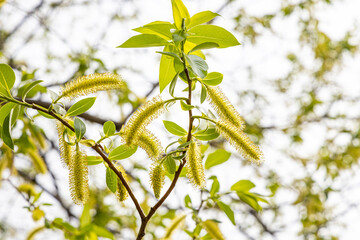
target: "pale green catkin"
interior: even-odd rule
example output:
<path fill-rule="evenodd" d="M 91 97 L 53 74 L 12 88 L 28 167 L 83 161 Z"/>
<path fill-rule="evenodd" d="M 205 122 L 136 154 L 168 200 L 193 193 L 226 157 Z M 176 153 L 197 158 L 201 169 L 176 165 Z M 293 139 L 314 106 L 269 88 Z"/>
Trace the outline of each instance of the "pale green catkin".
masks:
<path fill-rule="evenodd" d="M 94 93 L 99 91 L 112 90 L 116 90 L 121 89 L 125 86 L 125 82 L 123 80 L 119 75 L 111 73 L 97 73 L 93 74 L 87 75 L 78 78 L 65 84 L 66 85 L 62 88 L 62 92 L 60 98 L 64 97 L 70 100 L 80 96 L 89 95 L 87 94 Z"/>
<path fill-rule="evenodd" d="M 117 186 L 116 195 L 119 201 L 121 202 L 127 199 L 128 197 L 128 192 L 127 190 L 123 184 L 120 179 L 117 179 Z M 128 182 L 128 177 L 124 169 L 123 168 L 120 164 L 116 164 L 116 166 L 117 170 L 121 173 L 125 180 Z"/>
<path fill-rule="evenodd" d="M 63 166 L 66 168 L 68 168 L 70 160 L 71 159 L 74 157 L 75 153 L 75 147 L 70 145 L 69 144 L 65 142 L 63 134 L 66 128 L 60 121 L 56 121 L 56 125 L 58 133 L 59 143 L 60 155 L 62 162 Z"/>
<path fill-rule="evenodd" d="M 171 221 L 170 225 L 166 228 L 164 238 L 161 240 L 165 240 L 171 239 L 171 237 L 175 230 L 181 228 L 185 222 L 186 216 L 187 215 L 183 214 L 176 217 Z"/>
<path fill-rule="evenodd" d="M 158 160 L 160 156 L 164 151 L 163 149 L 160 141 L 153 133 L 146 129 L 144 129 L 139 137 L 135 143 L 136 144 L 140 147 L 145 150 L 150 159 L 154 160 L 154 161 Z"/>
<path fill-rule="evenodd" d="M 35 149 L 29 149 L 28 148 L 27 153 L 29 157 L 32 161 L 33 164 L 36 171 L 37 172 L 43 174 L 47 173 L 47 167 L 45 163 L 43 158 L 40 156 L 39 152 Z"/>
<path fill-rule="evenodd" d="M 205 229 L 213 239 L 220 240 L 225 240 L 225 239 L 218 226 L 217 223 L 211 220 L 207 220 L 203 222 L 203 226 Z"/>
<path fill-rule="evenodd" d="M 134 145 L 144 131 L 147 125 L 148 125 L 161 114 L 165 111 L 165 103 L 160 96 L 156 96 L 138 108 L 138 109 L 130 118 L 122 130 L 122 136 L 126 143 L 126 144 L 130 145 Z"/>
<path fill-rule="evenodd" d="M 202 162 L 201 154 L 201 150 L 200 146 L 197 142 L 193 141 L 189 146 L 187 151 L 186 154 L 186 162 L 187 176 L 190 181 L 195 188 L 202 189 L 204 188 L 206 183 L 205 180 L 204 168 Z"/>
<path fill-rule="evenodd" d="M 88 173 L 88 169 L 86 156 L 81 150 L 77 143 L 74 156 L 70 159 L 69 166 L 69 181 L 71 196 L 75 204 L 85 204 L 89 199 Z"/>
<path fill-rule="evenodd" d="M 263 161 L 262 159 L 263 155 L 259 147 L 253 143 L 247 135 L 243 132 L 238 130 L 238 128 L 229 122 L 221 120 L 219 120 L 216 124 L 216 128 L 217 132 L 230 142 L 231 145 L 246 159 L 256 163 L 259 164 Z"/>
<path fill-rule="evenodd" d="M 160 197 L 161 191 L 162 188 L 164 183 L 165 177 L 165 171 L 162 164 L 160 163 L 155 163 L 155 161 L 150 170 L 150 182 L 154 192 L 155 197 L 158 198 Z"/>
<path fill-rule="evenodd" d="M 226 120 L 230 122 L 240 130 L 243 130 L 245 127 L 245 123 L 243 119 L 219 87 L 216 87 L 206 86 L 208 99 L 211 105 L 220 117 L 221 119 Z"/>

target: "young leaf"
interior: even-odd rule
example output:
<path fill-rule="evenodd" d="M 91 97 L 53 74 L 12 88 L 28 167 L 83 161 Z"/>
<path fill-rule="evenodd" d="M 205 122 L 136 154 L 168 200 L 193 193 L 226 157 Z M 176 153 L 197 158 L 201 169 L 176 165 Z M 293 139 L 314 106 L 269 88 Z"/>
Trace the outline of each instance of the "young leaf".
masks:
<path fill-rule="evenodd" d="M 132 37 L 119 46 L 117 47 L 124 48 L 136 48 L 149 47 L 153 47 L 164 46 L 168 44 L 168 41 L 167 41 L 160 37 L 156 35 L 152 34 L 141 34 Z"/>
<path fill-rule="evenodd" d="M 172 36 L 171 29 L 174 29 L 174 25 L 169 22 L 160 21 L 156 21 L 145 25 L 144 26 L 133 29 L 135 31 L 145 34 L 153 34 L 165 39 L 166 40 L 170 40 Z"/>
<path fill-rule="evenodd" d="M 212 42 L 205 42 L 203 43 L 202 43 L 198 45 L 197 45 L 192 49 L 188 52 L 190 53 L 200 50 L 206 49 L 217 48 L 220 46 L 216 43 Z"/>
<path fill-rule="evenodd" d="M 170 84 L 169 91 L 170 94 L 173 98 L 174 96 L 174 92 L 177 81 L 179 74 L 178 72 L 174 77 Z"/>
<path fill-rule="evenodd" d="M 134 154 L 137 150 L 137 146 L 128 146 L 124 144 L 125 145 L 121 145 L 110 152 L 109 157 L 110 160 L 120 160 L 128 158 Z"/>
<path fill-rule="evenodd" d="M 0 64 L 0 88 L 3 88 L 9 94 L 10 94 L 10 90 L 13 86 L 15 82 L 15 74 L 13 70 L 9 65 L 5 64 Z"/>
<path fill-rule="evenodd" d="M 170 52 L 157 51 L 156 53 L 160 53 L 160 54 L 169 56 L 174 58 L 174 59 L 179 61 L 182 62 L 182 61 L 178 55 L 176 53 Z"/>
<path fill-rule="evenodd" d="M 183 101 L 180 101 L 181 106 L 182 110 L 187 111 L 188 111 L 194 108 L 194 106 L 190 105 L 189 105 Z"/>
<path fill-rule="evenodd" d="M 190 54 L 191 55 L 185 55 L 185 57 L 190 66 L 195 74 L 200 77 L 203 78 L 205 78 L 207 74 L 208 66 L 206 62 L 200 57 L 199 56 Z"/>
<path fill-rule="evenodd" d="M 106 136 L 110 136 L 114 134 L 116 130 L 116 128 L 115 124 L 111 121 L 108 121 L 104 123 L 103 127 L 103 131 L 105 135 Z"/>
<path fill-rule="evenodd" d="M 86 131 L 86 126 L 83 122 L 83 121 L 76 117 L 74 120 L 74 125 L 75 133 L 77 141 L 78 142 L 82 139 Z"/>
<path fill-rule="evenodd" d="M 10 103 L 7 103 L 2 106 L 1 105 L 0 112 L 0 126 L 2 126 L 5 118 L 9 115 L 11 111 L 16 104 L 14 103 L 8 102 Z"/>
<path fill-rule="evenodd" d="M 236 183 L 232 185 L 231 189 L 232 191 L 241 192 L 247 192 L 251 189 L 255 187 L 255 184 L 248 180 L 241 180 Z"/>
<path fill-rule="evenodd" d="M 259 204 L 256 198 L 255 198 L 249 193 L 237 192 L 237 194 L 241 201 L 242 201 L 247 204 L 255 210 L 257 211 L 261 211 L 262 209 L 262 208 Z"/>
<path fill-rule="evenodd" d="M 28 93 L 36 86 L 40 83 L 44 81 L 41 80 L 36 80 L 38 81 L 31 82 L 24 87 L 22 94 L 22 100 L 25 101 L 25 99 Z"/>
<path fill-rule="evenodd" d="M 167 85 L 173 80 L 174 76 L 176 76 L 177 72 L 175 71 L 174 64 L 174 59 L 175 58 L 164 55 L 162 55 L 160 61 L 159 79 L 160 93 L 164 90 Z M 166 46 L 163 51 L 166 52 L 172 52 L 172 50 L 176 50 L 174 48 L 174 46 Z"/>
<path fill-rule="evenodd" d="M 213 183 L 210 190 L 210 196 L 212 197 L 218 192 L 220 188 L 220 184 L 216 176 L 213 176 L 209 179 L 213 179 Z"/>
<path fill-rule="evenodd" d="M 204 12 L 200 12 L 194 15 L 190 18 L 190 24 L 188 25 L 188 29 L 192 28 L 193 27 L 210 21 L 217 16 L 221 16 L 219 14 L 209 11 L 202 11 Z"/>
<path fill-rule="evenodd" d="M 103 159 L 99 156 L 87 156 L 88 165 L 90 166 L 91 165 L 97 165 L 103 162 Z"/>
<path fill-rule="evenodd" d="M 232 223 L 234 226 L 235 224 L 235 220 L 234 213 L 230 207 L 226 204 L 221 201 L 218 201 L 216 202 L 219 207 L 227 216 Z"/>
<path fill-rule="evenodd" d="M 184 136 L 188 133 L 187 132 L 186 130 L 175 123 L 173 122 L 164 120 L 163 122 L 165 127 L 167 130 L 168 131 L 173 134 L 179 136 Z"/>
<path fill-rule="evenodd" d="M 181 0 L 171 0 L 173 13 L 174 23 L 175 21 L 175 25 L 180 31 L 182 28 L 182 19 L 185 19 L 185 25 L 188 25 L 190 22 L 190 17 L 189 13 L 187 9 Z"/>
<path fill-rule="evenodd" d="M 2 132 L 1 136 L 4 143 L 9 147 L 14 150 L 14 146 L 13 141 L 11 137 L 11 123 L 10 125 L 11 119 L 10 120 L 11 115 L 9 114 L 4 120 L 2 128 Z"/>
<path fill-rule="evenodd" d="M 198 139 L 204 141 L 208 141 L 216 139 L 218 136 L 219 138 L 219 133 L 217 132 L 215 128 L 210 128 L 196 132 L 193 136 Z"/>
<path fill-rule="evenodd" d="M 169 174 L 174 174 L 176 170 L 176 165 L 175 161 L 171 156 L 167 156 L 165 162 L 164 160 L 164 164 Z"/>
<path fill-rule="evenodd" d="M 192 202 L 191 199 L 189 195 L 186 195 L 184 199 L 185 207 L 190 208 L 191 210 L 192 206 Z"/>
<path fill-rule="evenodd" d="M 229 32 L 223 28 L 218 26 L 212 25 L 198 25 L 200 26 L 196 26 L 189 30 L 190 36 L 188 36 L 187 40 L 194 43 L 199 44 L 207 42 L 214 42 L 218 44 L 220 49 L 221 48 L 225 48 L 238 45 L 240 44 L 234 36 Z"/>
<path fill-rule="evenodd" d="M 114 193 L 116 192 L 117 184 L 117 177 L 116 173 L 109 168 L 107 166 L 106 171 L 106 183 L 109 189 Z"/>
<path fill-rule="evenodd" d="M 89 97 L 91 98 L 86 98 L 81 100 L 77 102 L 69 108 L 66 115 L 69 116 L 76 116 L 81 114 L 85 112 L 91 108 L 95 102 L 96 98 L 97 97 Z"/>
<path fill-rule="evenodd" d="M 200 100 L 202 104 L 206 99 L 207 95 L 207 91 L 205 86 L 202 84 L 201 85 L 201 96 Z"/>
<path fill-rule="evenodd" d="M 223 74 L 216 72 L 210 72 L 212 73 L 208 73 L 208 75 L 201 81 L 207 85 L 214 86 L 218 85 L 222 82 L 223 78 Z"/>
<path fill-rule="evenodd" d="M 210 234 L 213 239 L 218 240 L 225 240 L 225 239 L 216 222 L 212 220 L 207 220 L 203 222 L 203 225 L 206 231 Z"/>
<path fill-rule="evenodd" d="M 208 169 L 209 169 L 214 166 L 221 164 L 225 162 L 230 158 L 231 155 L 232 154 L 223 149 L 217 149 L 217 150 L 210 154 L 209 155 L 206 160 L 205 164 L 205 168 Z"/>

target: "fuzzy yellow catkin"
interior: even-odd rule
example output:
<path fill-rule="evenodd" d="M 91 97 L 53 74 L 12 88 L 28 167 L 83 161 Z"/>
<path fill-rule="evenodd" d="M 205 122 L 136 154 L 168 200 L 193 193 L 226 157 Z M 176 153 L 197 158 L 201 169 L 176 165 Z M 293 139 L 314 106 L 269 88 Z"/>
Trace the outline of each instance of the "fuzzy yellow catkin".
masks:
<path fill-rule="evenodd" d="M 97 73 L 93 74 L 87 75 L 78 78 L 65 84 L 66 85 L 62 88 L 62 92 L 59 98 L 65 97 L 70 100 L 80 96 L 82 96 L 100 91 L 110 90 L 121 89 L 126 86 L 125 82 L 123 80 L 119 75 L 111 73 Z"/>
<path fill-rule="evenodd" d="M 171 237 L 175 230 L 181 228 L 185 222 L 186 216 L 187 215 L 183 214 L 176 217 L 171 221 L 170 225 L 166 228 L 164 238 L 163 236 L 162 240 L 167 240 L 171 239 Z"/>
<path fill-rule="evenodd" d="M 127 199 L 128 197 L 128 192 L 127 190 L 123 184 L 120 179 L 117 179 L 117 186 L 116 195 L 119 201 L 121 202 Z M 128 182 L 128 178 L 126 173 L 122 166 L 119 164 L 117 164 L 115 165 L 117 169 L 122 175 L 127 182 Z"/>
<path fill-rule="evenodd" d="M 231 145 L 246 159 L 257 164 L 259 164 L 263 161 L 262 156 L 263 158 L 263 155 L 259 147 L 253 143 L 249 137 L 243 132 L 238 130 L 238 128 L 229 122 L 221 120 L 220 120 L 216 122 L 216 128 L 217 132 L 230 142 Z"/>
<path fill-rule="evenodd" d="M 206 183 L 205 180 L 204 168 L 202 163 L 201 150 L 200 146 L 197 142 L 193 141 L 194 142 L 190 143 L 188 149 L 186 153 L 186 164 L 187 176 L 190 181 L 195 188 L 202 189 L 204 188 Z"/>
<path fill-rule="evenodd" d="M 218 226 L 218 224 L 211 220 L 207 220 L 203 222 L 203 226 L 205 229 L 213 239 L 220 240 L 225 240 L 225 239 Z"/>
<path fill-rule="evenodd" d="M 245 123 L 243 119 L 219 87 L 216 87 L 206 86 L 208 99 L 211 105 L 220 117 L 221 119 L 226 120 L 230 122 L 240 130 L 243 130 L 245 127 Z"/>
<path fill-rule="evenodd" d="M 88 169 L 86 156 L 81 150 L 77 143 L 74 156 L 70 159 L 69 166 L 69 181 L 71 196 L 75 204 L 84 204 L 88 201 L 89 197 L 88 174 Z"/>
<path fill-rule="evenodd" d="M 150 170 L 150 182 L 154 192 L 155 197 L 158 198 L 160 197 L 161 191 L 162 188 L 164 183 L 165 177 L 165 171 L 162 164 L 154 162 Z"/>
<path fill-rule="evenodd" d="M 59 142 L 60 155 L 62 162 L 63 166 L 66 168 L 68 168 L 70 159 L 72 159 L 75 154 L 75 147 L 65 142 L 63 134 L 66 128 L 60 121 L 56 121 L 56 125 L 58 134 Z M 72 140 L 74 139 L 70 139 L 68 140 Z M 69 135 L 68 136 L 71 138 Z"/>
<path fill-rule="evenodd" d="M 159 159 L 160 156 L 164 151 L 160 141 L 153 133 L 146 129 L 145 128 L 139 137 L 136 141 L 135 144 L 145 150 L 150 159 L 155 160 L 155 161 Z"/>
<path fill-rule="evenodd" d="M 156 96 L 139 107 L 135 112 L 130 118 L 122 130 L 122 136 L 126 143 L 126 144 L 131 145 L 135 144 L 139 137 L 144 131 L 147 125 L 148 125 L 155 119 L 165 111 L 165 103 L 160 96 Z"/>
<path fill-rule="evenodd" d="M 43 158 L 40 155 L 36 149 L 29 149 L 28 148 L 27 153 L 33 164 L 36 171 L 37 172 L 43 174 L 47 173 L 47 167 L 45 163 Z"/>

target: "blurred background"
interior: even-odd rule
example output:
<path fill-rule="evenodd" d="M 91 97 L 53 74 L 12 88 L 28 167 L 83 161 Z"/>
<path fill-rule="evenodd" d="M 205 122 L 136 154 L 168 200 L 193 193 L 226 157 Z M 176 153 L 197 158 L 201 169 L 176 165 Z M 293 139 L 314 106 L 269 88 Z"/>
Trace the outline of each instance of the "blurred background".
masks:
<path fill-rule="evenodd" d="M 264 152 L 265 161 L 260 167 L 244 161 L 231 146 L 219 139 L 211 144 L 209 152 L 221 148 L 233 154 L 227 161 L 206 171 L 207 177 L 217 175 L 222 193 L 228 191 L 233 183 L 246 178 L 256 185 L 253 191 L 266 196 L 268 203 L 260 203 L 263 210 L 259 212 L 228 195 L 224 201 L 231 206 L 235 214 L 236 226 L 221 212 L 205 208 L 199 215 L 220 220 L 220 228 L 227 239 L 356 239 L 360 234 L 360 176 L 359 172 L 360 142 L 360 59 L 359 54 L 360 32 L 360 1 L 354 0 L 183 0 L 191 15 L 201 11 L 209 10 L 221 14 L 212 23 L 228 29 L 242 44 L 228 49 L 204 50 L 210 70 L 224 73 L 223 90 L 247 122 L 246 131 Z M 79 76 L 96 72 L 114 72 L 122 75 L 128 85 L 128 90 L 98 94 L 96 103 L 84 118 L 88 126 L 87 137 L 98 139 L 103 122 L 111 120 L 120 125 L 128 115 L 149 97 L 159 94 L 158 81 L 159 48 L 141 49 L 121 49 L 116 47 L 135 34 L 131 29 L 157 20 L 172 21 L 171 2 L 167 0 L 146 1 L 112 0 L 9 0 L 0 2 L 0 62 L 8 64 L 16 70 L 17 86 L 30 79 L 44 80 L 42 85 L 57 93 L 61 85 Z M 25 183 L 31 184 L 37 193 L 43 191 L 39 201 L 50 205 L 41 207 L 47 221 L 62 218 L 77 227 L 83 208 L 72 204 L 68 188 L 67 172 L 60 162 L 55 124 L 51 119 L 35 118 L 33 122 L 25 117 L 13 132 L 14 138 L 21 139 L 22 133 L 19 129 L 27 124 L 38 130 L 44 142 L 38 153 L 48 168 L 42 175 L 36 169 L 30 155 L 20 153 L 13 157 L 2 144 L 0 156 L 0 239 L 25 239 L 30 231 L 45 223 L 33 220 L 33 214 L 26 209 L 30 204 L 18 190 Z M 93 221 L 111 231 L 117 239 L 133 239 L 138 222 L 134 207 L 130 199 L 121 205 L 106 188 L 104 166 L 89 166 L 92 193 L 91 210 Z M 149 228 L 151 234 L 145 239 L 158 239 L 173 216 L 181 211 L 188 212 L 183 200 L 186 194 L 190 195 L 194 206 L 200 205 L 202 194 L 192 189 L 186 179 L 182 178 L 163 209 L 157 214 Z M 144 153 L 139 151 L 123 164 L 133 179 L 131 185 L 144 206 L 151 206 L 155 201 L 155 197 L 142 197 L 150 190 L 146 168 L 150 167 Z M 161 119 L 169 119 L 185 126 L 187 119 L 178 106 L 173 106 Z M 162 122 L 158 119 L 149 127 L 158 134 L 164 146 L 174 140 L 167 136 Z M 45 88 L 38 87 L 31 96 L 34 101 L 45 104 L 51 102 Z M 64 239 L 60 230 L 44 230 L 34 239 Z M 189 214 L 186 220 L 186 228 L 191 229 L 196 225 Z M 189 239 L 185 233 L 178 232 L 173 239 Z M 166 88 L 164 98 L 168 96 Z"/>

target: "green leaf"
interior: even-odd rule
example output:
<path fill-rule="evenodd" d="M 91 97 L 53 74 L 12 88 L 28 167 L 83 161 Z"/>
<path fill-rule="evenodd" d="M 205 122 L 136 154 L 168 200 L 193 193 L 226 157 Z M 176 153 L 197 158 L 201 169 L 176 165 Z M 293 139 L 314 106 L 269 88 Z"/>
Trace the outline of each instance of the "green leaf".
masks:
<path fill-rule="evenodd" d="M 11 126 L 12 128 L 15 124 L 17 120 L 20 115 L 20 113 L 24 111 L 23 107 L 19 105 L 17 105 L 13 108 L 11 116 Z"/>
<path fill-rule="evenodd" d="M 11 115 L 10 113 L 4 120 L 2 128 L 2 132 L 1 136 L 4 143 L 9 147 L 14 150 L 14 146 L 13 141 L 11 137 L 11 117 L 10 119 Z"/>
<path fill-rule="evenodd" d="M 185 19 L 185 25 L 188 25 L 190 22 L 190 17 L 189 13 L 187 9 L 181 0 L 171 0 L 173 13 L 174 23 L 175 21 L 175 25 L 180 31 L 182 28 L 182 19 Z"/>
<path fill-rule="evenodd" d="M 255 198 L 247 193 L 239 192 L 237 192 L 237 194 L 241 201 L 242 201 L 247 204 L 255 210 L 257 211 L 261 211 L 262 209 L 262 207 L 261 207 L 256 199 L 257 198 Z"/>
<path fill-rule="evenodd" d="M 190 24 L 188 25 L 188 29 L 192 28 L 193 27 L 210 21 L 217 16 L 221 16 L 219 14 L 209 11 L 202 11 L 204 12 L 200 12 L 194 15 L 190 18 Z"/>
<path fill-rule="evenodd" d="M 15 108 L 16 104 L 14 103 L 8 102 L 10 103 L 7 103 L 2 106 L 1 105 L 0 112 L 0 126 L 2 126 L 5 119 L 10 113 L 14 106 Z"/>
<path fill-rule="evenodd" d="M 184 136 L 188 133 L 187 132 L 185 129 L 173 122 L 164 120 L 163 122 L 165 127 L 167 130 L 168 131 L 173 134 L 179 136 Z"/>
<path fill-rule="evenodd" d="M 105 135 L 106 136 L 110 136 L 114 134 L 116 130 L 116 128 L 115 124 L 111 121 L 108 121 L 104 123 L 103 127 L 103 131 Z"/>
<path fill-rule="evenodd" d="M 175 29 L 174 25 L 169 22 L 160 21 L 156 21 L 145 25 L 144 26 L 133 29 L 135 31 L 145 34 L 153 34 L 158 36 L 167 40 L 170 40 L 172 36 L 171 29 Z"/>
<path fill-rule="evenodd" d="M 5 64 L 0 64 L 0 88 L 3 88 L 9 95 L 7 96 L 11 96 L 11 95 L 10 91 L 13 86 L 15 82 L 15 74 L 13 70 L 9 65 Z"/>
<path fill-rule="evenodd" d="M 56 119 L 54 117 L 48 114 L 41 111 L 38 111 L 38 112 L 40 115 L 49 119 Z"/>
<path fill-rule="evenodd" d="M 164 164 L 167 170 L 170 174 L 174 174 L 176 170 L 176 165 L 175 161 L 171 156 L 167 156 L 165 162 L 164 160 Z"/>
<path fill-rule="evenodd" d="M 221 201 L 218 201 L 216 202 L 219 207 L 227 216 L 232 223 L 234 226 L 235 224 L 235 220 L 234 213 L 230 207 L 226 204 Z"/>
<path fill-rule="evenodd" d="M 89 166 L 92 165 L 97 165 L 103 162 L 103 159 L 99 156 L 87 156 L 87 161 Z"/>
<path fill-rule="evenodd" d="M 182 110 L 187 111 L 188 111 L 194 108 L 194 106 L 190 105 L 189 106 L 186 102 L 185 104 L 185 101 L 180 101 L 180 103 Z"/>
<path fill-rule="evenodd" d="M 87 203 L 86 205 L 85 203 L 82 214 L 80 218 L 80 228 L 82 228 L 86 226 L 91 223 L 90 206 L 91 205 Z"/>
<path fill-rule="evenodd" d="M 206 62 L 200 57 L 199 56 L 190 54 L 191 55 L 185 55 L 185 57 L 191 68 L 196 75 L 202 78 L 205 78 L 207 74 L 208 66 Z"/>
<path fill-rule="evenodd" d="M 95 225 L 93 225 L 93 232 L 96 233 L 97 236 L 106 238 L 114 240 L 115 239 L 112 233 L 110 232 L 106 229 L 102 227 Z"/>
<path fill-rule="evenodd" d="M 91 108 L 95 102 L 96 98 L 97 97 L 89 97 L 91 98 L 86 98 L 81 100 L 77 102 L 69 108 L 66 115 L 69 116 L 76 116 L 81 114 L 85 112 Z"/>
<path fill-rule="evenodd" d="M 232 191 L 241 192 L 247 192 L 251 189 L 255 187 L 256 185 L 249 180 L 241 180 L 236 183 L 232 185 L 231 189 Z"/>
<path fill-rule="evenodd" d="M 22 93 L 22 100 L 25 101 L 25 99 L 29 92 L 36 86 L 40 83 L 44 81 L 41 80 L 36 80 L 38 81 L 34 81 L 29 83 L 25 85 L 23 90 Z"/>
<path fill-rule="evenodd" d="M 212 73 L 208 73 L 207 76 L 201 81 L 207 85 L 214 86 L 218 85 L 222 82 L 223 78 L 223 74 L 216 72 L 210 72 Z"/>
<path fill-rule="evenodd" d="M 159 80 L 160 93 L 165 89 L 167 85 L 171 82 L 176 75 L 178 73 L 175 71 L 174 64 L 174 58 L 169 56 L 163 55 L 162 54 L 160 61 Z M 166 52 L 172 52 L 174 49 L 175 51 L 174 46 L 166 46 L 163 51 Z"/>
<path fill-rule="evenodd" d="M 213 197 L 217 192 L 218 194 L 218 192 L 220 188 L 220 184 L 216 176 L 211 176 L 213 177 L 209 178 L 213 180 L 213 183 L 210 190 L 210 196 Z"/>
<path fill-rule="evenodd" d="M 219 138 L 219 133 L 214 129 L 216 128 L 208 128 L 208 129 L 197 131 L 193 136 L 198 139 L 204 141 L 208 141 L 216 139 L 218 136 Z"/>
<path fill-rule="evenodd" d="M 190 208 L 191 210 L 192 206 L 192 202 L 191 199 L 189 195 L 186 195 L 184 199 L 185 207 Z"/>
<path fill-rule="evenodd" d="M 178 79 L 179 73 L 177 73 L 174 77 L 170 84 L 169 90 L 169 94 L 173 97 L 174 97 L 174 93 L 176 84 Z"/>
<path fill-rule="evenodd" d="M 188 52 L 190 53 L 200 50 L 206 49 L 217 48 L 220 46 L 216 43 L 212 42 L 205 42 L 203 43 L 202 43 L 198 45 L 197 45 L 192 49 Z"/>
<path fill-rule="evenodd" d="M 206 87 L 202 84 L 201 85 L 201 95 L 200 102 L 203 103 L 206 99 L 207 95 L 207 91 Z"/>
<path fill-rule="evenodd" d="M 178 55 L 175 53 L 171 52 L 157 51 L 156 52 L 156 53 L 160 53 L 160 54 L 169 56 L 174 58 L 174 59 L 179 61 L 182 62 L 182 61 L 179 56 L 180 55 Z"/>
<path fill-rule="evenodd" d="M 78 142 L 82 139 L 86 131 L 86 126 L 83 121 L 76 117 L 74 120 L 74 125 L 75 133 L 77 141 Z"/>
<path fill-rule="evenodd" d="M 233 46 L 240 45 L 240 44 L 234 36 L 228 31 L 221 27 L 213 25 L 201 25 L 193 27 L 189 32 L 190 36 L 188 36 L 187 40 L 194 43 L 199 44 L 207 42 L 214 42 L 218 44 L 220 49 L 221 48 L 225 48 Z"/>
<path fill-rule="evenodd" d="M 128 146 L 124 144 L 125 145 L 121 145 L 110 152 L 109 157 L 110 160 L 120 160 L 128 158 L 134 154 L 137 150 L 137 146 L 136 145 L 132 146 Z"/>
<path fill-rule="evenodd" d="M 141 34 L 132 37 L 119 46 L 117 47 L 124 48 L 136 48 L 149 47 L 153 47 L 164 46 L 168 44 L 168 41 L 167 41 L 160 37 L 156 35 L 152 34 Z"/>
<path fill-rule="evenodd" d="M 106 183 L 109 189 L 114 193 L 116 192 L 117 186 L 117 176 L 115 172 L 113 171 L 108 167 L 106 169 Z"/>
<path fill-rule="evenodd" d="M 214 166 L 221 164 L 225 162 L 230 158 L 231 155 L 232 154 L 223 149 L 217 149 L 217 150 L 210 154 L 209 155 L 206 160 L 205 165 L 205 169 L 209 169 Z"/>
<path fill-rule="evenodd" d="M 219 240 L 225 240 L 221 231 L 219 227 L 218 226 L 217 222 L 213 220 L 207 220 L 202 223 L 205 229 L 210 235 L 212 238 L 210 239 Z"/>

